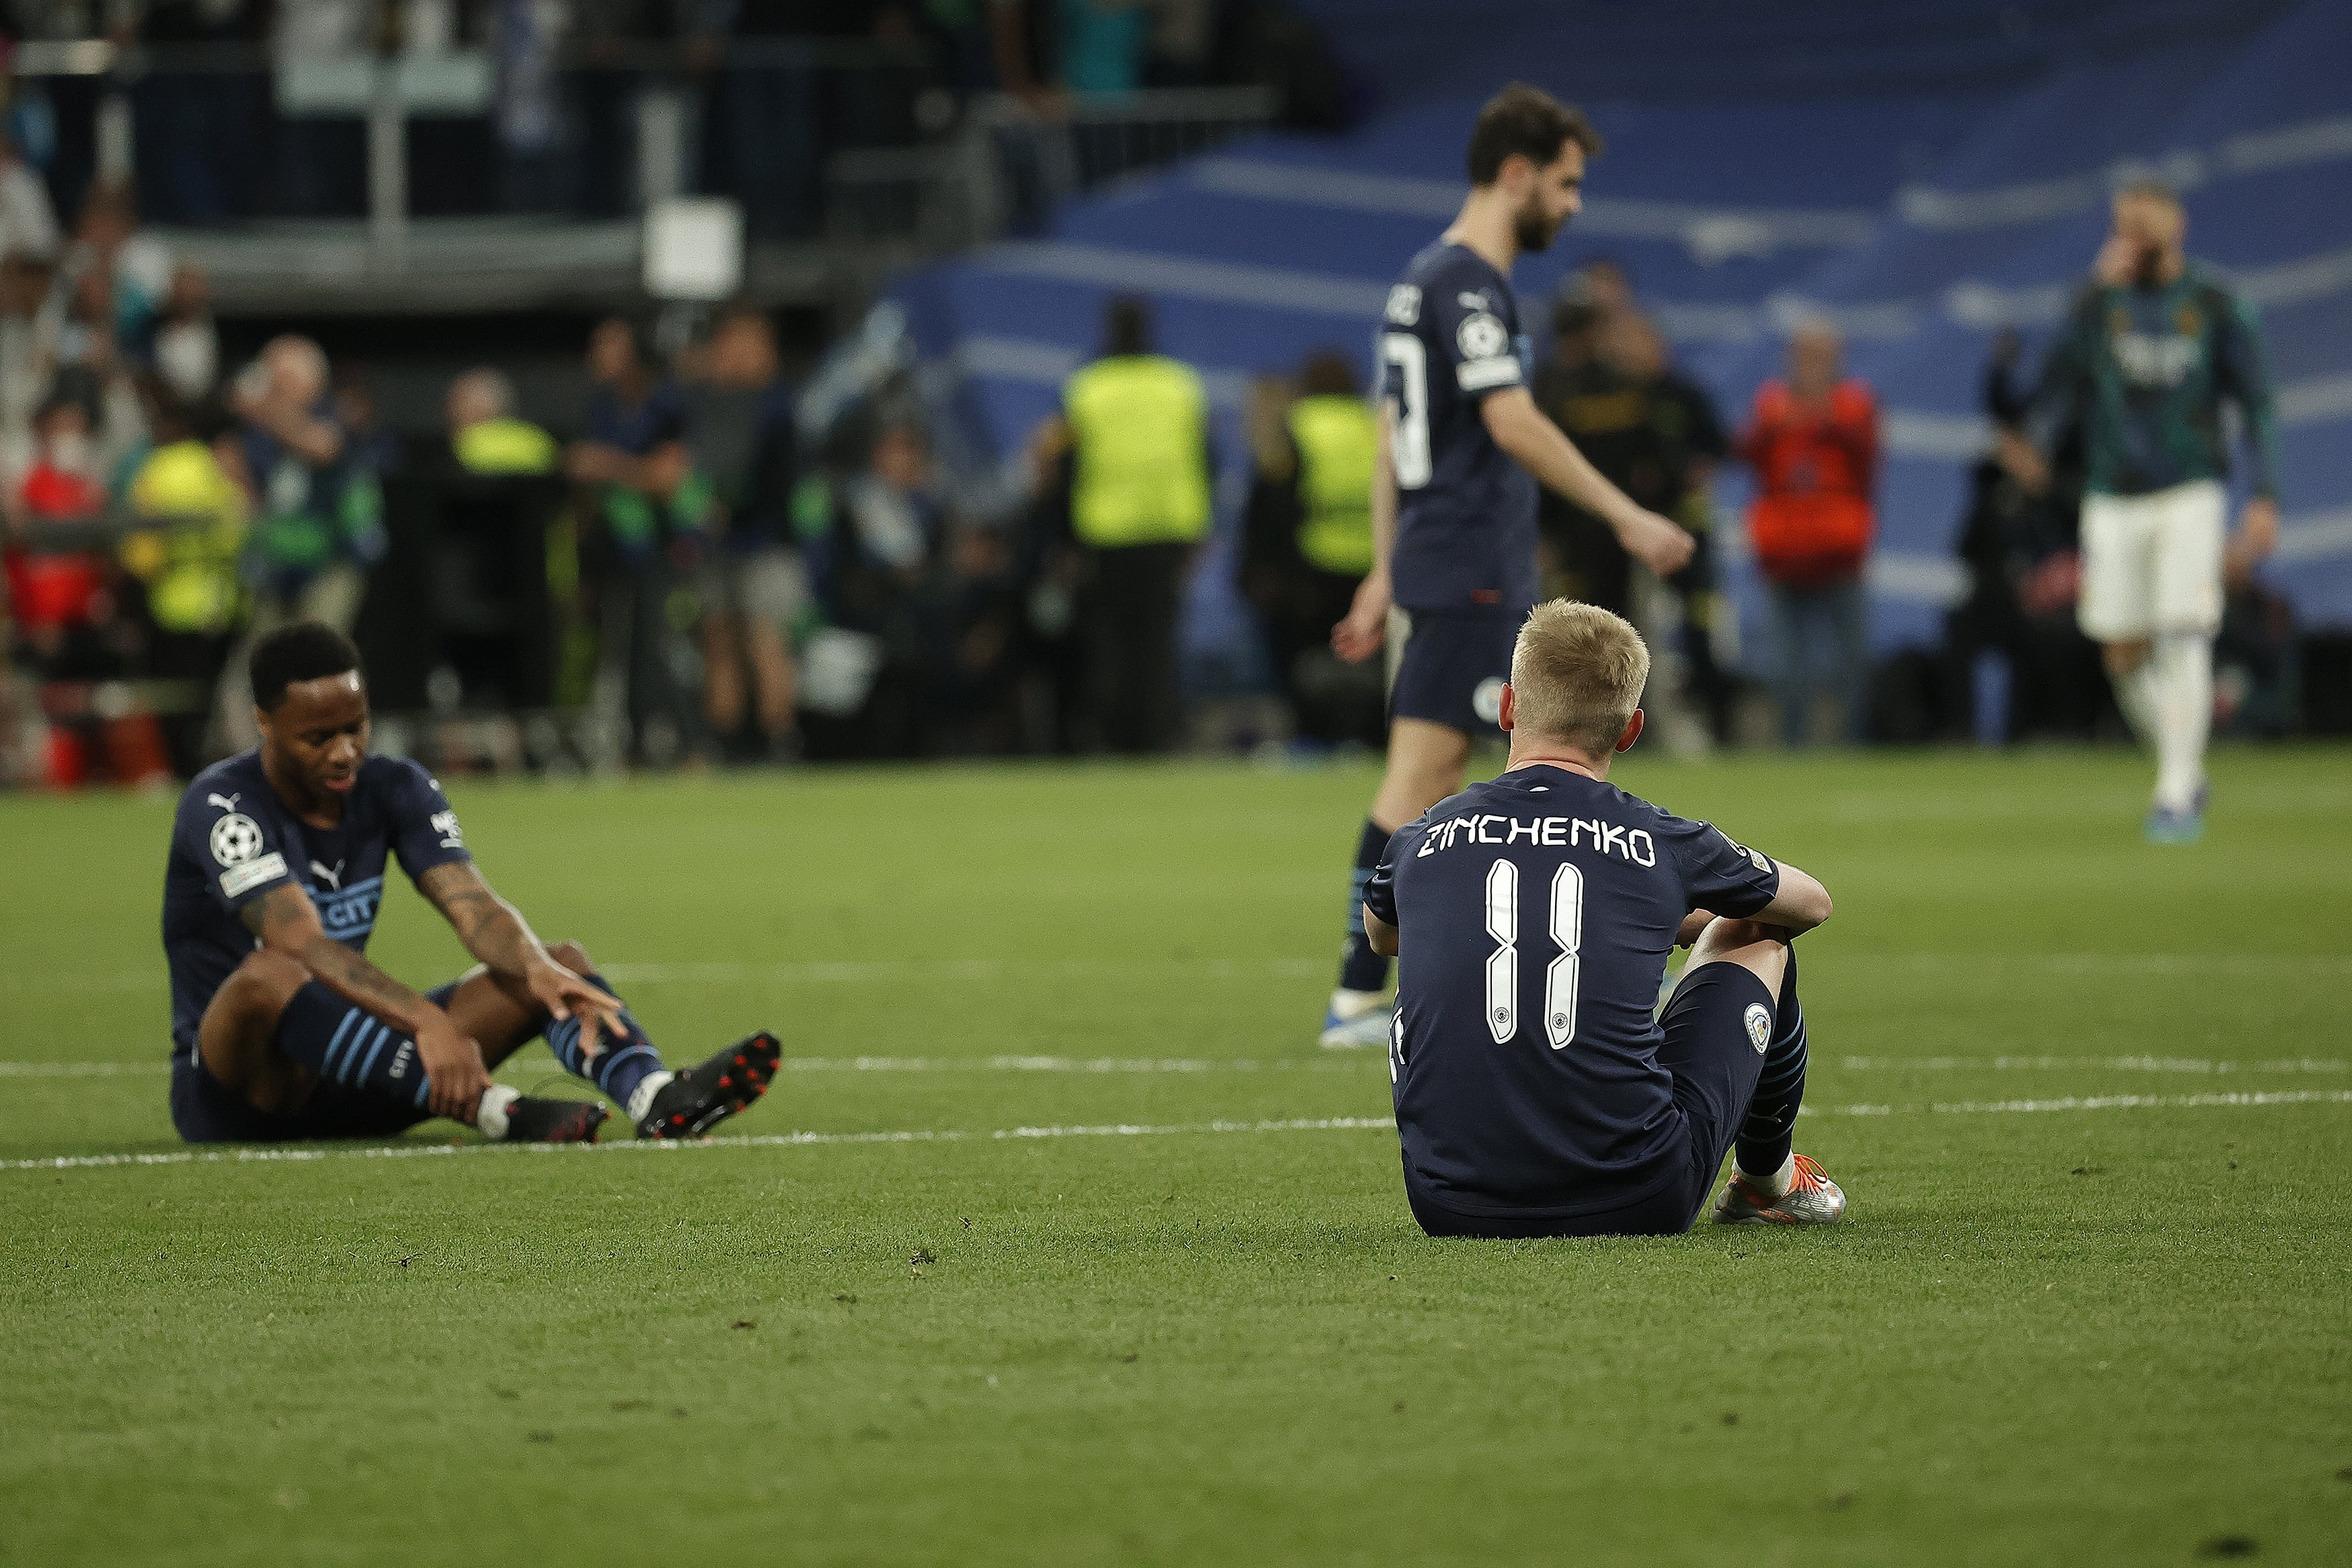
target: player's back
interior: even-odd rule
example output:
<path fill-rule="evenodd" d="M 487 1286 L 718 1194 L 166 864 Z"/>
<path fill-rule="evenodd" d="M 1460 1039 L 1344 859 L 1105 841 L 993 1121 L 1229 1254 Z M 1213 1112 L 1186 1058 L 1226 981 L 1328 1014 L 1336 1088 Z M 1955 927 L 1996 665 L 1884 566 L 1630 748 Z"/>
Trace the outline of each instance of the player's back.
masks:
<path fill-rule="evenodd" d="M 1770 902 L 1779 870 L 1706 824 L 1675 817 L 1611 785 L 1563 768 L 1535 763 L 1472 787 L 1400 831 L 1367 902 L 1402 931 L 1398 1009 L 1391 1049 L 1394 1097 L 1409 1185 L 1459 1212 L 1566 1215 L 1633 1202 L 1677 1176 L 1671 1076 L 1658 1064 L 1654 1000 L 1680 921 L 1694 906 L 1744 915 Z"/>
<path fill-rule="evenodd" d="M 1382 395 L 1393 412 L 1392 457 L 1399 498 L 1398 530 L 1391 564 L 1397 604 L 1413 610 L 1499 605 L 1523 608 L 1534 602 L 1537 491 L 1533 476 L 1493 442 L 1480 408 L 1486 394 L 1530 382 L 1530 353 L 1507 277 L 1470 247 L 1443 240 L 1417 254 L 1388 297 L 1380 344 Z"/>

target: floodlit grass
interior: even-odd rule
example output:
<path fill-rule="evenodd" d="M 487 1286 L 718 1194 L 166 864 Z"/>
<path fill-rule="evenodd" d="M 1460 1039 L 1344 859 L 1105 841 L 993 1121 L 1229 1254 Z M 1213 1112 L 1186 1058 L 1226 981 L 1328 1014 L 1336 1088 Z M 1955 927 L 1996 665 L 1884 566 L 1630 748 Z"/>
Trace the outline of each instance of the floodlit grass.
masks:
<path fill-rule="evenodd" d="M 830 773 L 563 789 L 457 783 L 456 798 L 488 874 L 550 935 L 585 941 L 674 1057 L 772 1024 L 795 1061 L 734 1142 L 695 1149 L 456 1150 L 443 1123 L 380 1156 L 182 1160 L 164 1109 L 166 996 L 155 925 L 168 809 L 121 799 L 0 801 L 0 1564 L 541 1563 L 2169 1563 L 2254 1552 L 2265 1563 L 2352 1561 L 2352 755 L 2317 750 L 2223 755 L 2208 841 L 2153 851 L 2136 835 L 2146 767 L 2125 754 L 1634 764 L 1624 782 L 1822 875 L 1840 914 L 1804 950 L 1815 1076 L 1800 1139 L 1850 1191 L 1853 1223 L 1834 1233 L 1700 1232 L 1675 1240 L 1472 1243 L 1425 1240 L 1404 1211 L 1381 1061 L 1314 1048 L 1366 769 L 1279 773 L 1211 766 Z M 374 956 L 419 984 L 460 967 L 457 946 L 404 886 L 386 900 Z M 537 1047 L 502 1074 L 525 1087 L 557 1076 Z"/>

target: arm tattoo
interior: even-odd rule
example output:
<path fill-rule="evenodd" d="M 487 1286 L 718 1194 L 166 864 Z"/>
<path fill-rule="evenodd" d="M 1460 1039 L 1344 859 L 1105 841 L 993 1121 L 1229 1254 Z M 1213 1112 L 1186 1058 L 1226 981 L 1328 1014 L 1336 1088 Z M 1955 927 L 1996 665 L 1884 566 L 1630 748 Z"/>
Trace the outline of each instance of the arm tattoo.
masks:
<path fill-rule="evenodd" d="M 412 1031 L 425 1002 L 421 997 L 370 963 L 363 955 L 326 936 L 310 898 L 298 887 L 288 883 L 240 910 L 241 920 L 265 946 L 298 959 L 319 980 L 381 1019 Z"/>
<path fill-rule="evenodd" d="M 417 880 L 420 891 L 439 909 L 470 953 L 495 971 L 510 976 L 521 975 L 529 962 L 541 950 L 539 942 L 518 911 L 488 887 L 473 862 L 458 861 L 430 868 Z"/>

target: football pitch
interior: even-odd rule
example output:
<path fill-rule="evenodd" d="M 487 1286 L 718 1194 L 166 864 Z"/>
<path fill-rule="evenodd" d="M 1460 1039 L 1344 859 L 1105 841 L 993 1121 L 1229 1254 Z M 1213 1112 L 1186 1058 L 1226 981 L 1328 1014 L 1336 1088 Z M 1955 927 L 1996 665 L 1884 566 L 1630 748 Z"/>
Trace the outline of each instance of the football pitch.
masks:
<path fill-rule="evenodd" d="M 158 904 L 170 808 L 121 797 L 0 800 L 0 1564 L 507 1563 L 1574 1563 L 1649 1564 L 2347 1563 L 2352 1539 L 2352 752 L 2222 752 L 2207 841 L 2157 851 L 2137 839 L 2147 765 L 2118 752 L 1628 762 L 1620 782 L 1821 875 L 1839 914 L 1801 947 L 1813 1068 L 1799 1142 L 1849 1191 L 1851 1224 L 1819 1233 L 1705 1228 L 1678 1239 L 1485 1243 L 1425 1239 L 1404 1208 L 1382 1058 L 1316 1049 L 1366 767 L 956 767 L 573 786 L 449 782 L 485 872 L 549 936 L 583 940 L 675 1061 L 769 1024 L 789 1052 L 774 1092 L 709 1145 L 525 1151 L 473 1146 L 435 1123 L 392 1148 L 189 1154 L 169 1126 Z M 462 967 L 455 941 L 404 883 L 388 896 L 372 954 L 420 987 Z M 582 1094 L 536 1046 L 500 1076 Z"/>

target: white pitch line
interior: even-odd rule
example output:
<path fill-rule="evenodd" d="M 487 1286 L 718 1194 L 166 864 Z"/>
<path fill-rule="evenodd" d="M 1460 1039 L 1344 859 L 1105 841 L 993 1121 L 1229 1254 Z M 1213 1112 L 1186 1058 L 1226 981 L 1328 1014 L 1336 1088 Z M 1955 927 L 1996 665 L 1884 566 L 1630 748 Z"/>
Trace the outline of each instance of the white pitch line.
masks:
<path fill-rule="evenodd" d="M 2302 1058 L 2239 1062 L 2219 1060 L 2142 1056 L 2103 1057 L 2063 1056 L 1935 1056 L 1927 1057 L 1845 1056 L 1835 1059 L 1839 1068 L 1849 1071 L 1944 1071 L 1981 1070 L 1993 1071 L 2097 1070 L 2201 1075 L 2221 1075 L 2248 1072 L 2305 1074 L 2335 1074 L 2352 1071 L 2352 1061 Z"/>
<path fill-rule="evenodd" d="M 981 1133 L 950 1129 L 834 1133 L 809 1132 L 712 1138 L 691 1143 L 648 1140 L 592 1145 L 415 1144 L 352 1148 L 243 1148 L 53 1157 L 0 1162 L 0 1170 L 28 1171 L 230 1163 L 298 1163 L 352 1159 L 396 1159 L 482 1155 L 667 1154 L 712 1149 L 1276 1133 L 1299 1131 L 1395 1131 L 1390 1117 L 1334 1117 L 1158 1124 L 1032 1125 Z M 1901 1114 L 1995 1114 L 2144 1109 L 2244 1108 L 2316 1103 L 2352 1104 L 2352 1090 L 2212 1093 L 2176 1096 L 2115 1095 L 2012 1101 L 1938 1103 L 1926 1105 L 1857 1104 L 1803 1108 L 1808 1114 L 1875 1117 Z"/>
<path fill-rule="evenodd" d="M 1037 959 L 878 959 L 772 963 L 732 961 L 606 964 L 601 971 L 616 985 L 745 982 L 799 985 L 856 984 L 900 980 L 974 981 L 1062 977 L 1093 978 L 1178 972 L 1193 978 L 1268 977 L 1296 979 L 1318 977 L 1329 967 L 1328 957 L 1277 956 L 1247 960 L 1226 957 L 1137 960 Z M 1922 953 L 1843 956 L 1866 965 L 1938 969 L 2032 969 L 2067 974 L 2099 973 L 2258 977 L 2271 974 L 2325 975 L 2352 974 L 2352 954 L 2273 954 Z M 28 995 L 64 991 L 161 991 L 169 978 L 160 964 L 153 968 L 108 973 L 0 976 L 0 992 Z"/>
<path fill-rule="evenodd" d="M 1358 1055 L 1328 1054 L 1300 1059 L 1088 1058 L 1035 1055 L 998 1055 L 983 1058 L 863 1056 L 847 1058 L 787 1057 L 782 1066 L 789 1073 L 1022 1073 L 1110 1076 L 1140 1074 L 1295 1073 L 1362 1074 L 1384 1065 L 1385 1058 L 1370 1052 Z M 2119 1056 L 1935 1056 L 1931 1057 L 1845 1056 L 1834 1059 L 1838 1070 L 1849 1071 L 2107 1071 L 2216 1076 L 2245 1073 L 2336 1074 L 2352 1072 L 2352 1061 L 2309 1058 L 2237 1062 L 2223 1060 Z M 68 1078 L 162 1075 L 169 1072 L 168 1061 L 0 1061 L 0 1078 Z"/>
<path fill-rule="evenodd" d="M 1119 960 L 1055 959 L 895 959 L 784 962 L 726 961 L 617 963 L 602 966 L 601 972 L 616 985 L 757 981 L 792 985 L 854 984 L 909 979 L 982 981 L 1003 978 L 1096 978 L 1176 972 L 1195 978 L 1269 977 L 1297 979 L 1321 975 L 1330 967 L 1328 958 L 1275 956 L 1244 960 L 1228 957 Z M 62 991 L 131 991 L 164 989 L 169 975 L 161 967 L 108 973 L 0 976 L 0 989 L 19 995 Z"/>

